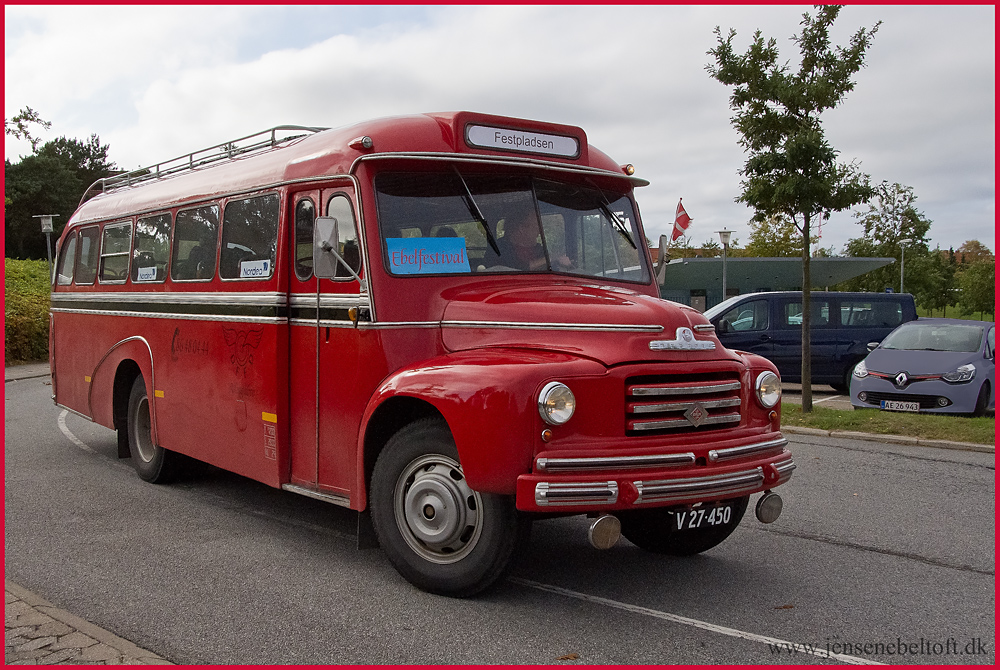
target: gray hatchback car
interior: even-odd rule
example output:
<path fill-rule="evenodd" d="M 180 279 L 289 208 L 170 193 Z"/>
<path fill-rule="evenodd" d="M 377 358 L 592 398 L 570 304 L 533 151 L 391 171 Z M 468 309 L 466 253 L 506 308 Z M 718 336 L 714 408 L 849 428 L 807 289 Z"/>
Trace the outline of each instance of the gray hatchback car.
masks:
<path fill-rule="evenodd" d="M 901 325 L 889 334 L 854 370 L 850 387 L 851 404 L 857 408 L 879 408 L 885 410 L 982 415 L 995 410 L 995 322 L 921 318 Z"/>

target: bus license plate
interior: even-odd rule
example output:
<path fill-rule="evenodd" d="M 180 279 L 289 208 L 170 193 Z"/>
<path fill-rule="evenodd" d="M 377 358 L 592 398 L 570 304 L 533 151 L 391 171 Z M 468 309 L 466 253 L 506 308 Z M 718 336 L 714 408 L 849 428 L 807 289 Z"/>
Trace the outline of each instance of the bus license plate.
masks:
<path fill-rule="evenodd" d="M 718 526 L 730 523 L 733 518 L 733 511 L 732 506 L 727 504 L 713 507 L 705 507 L 675 512 L 675 529 L 679 531 L 692 530 L 704 527 Z"/>
<path fill-rule="evenodd" d="M 912 401 L 901 401 L 881 400 L 881 409 L 886 410 L 917 412 L 919 411 L 919 403 Z"/>

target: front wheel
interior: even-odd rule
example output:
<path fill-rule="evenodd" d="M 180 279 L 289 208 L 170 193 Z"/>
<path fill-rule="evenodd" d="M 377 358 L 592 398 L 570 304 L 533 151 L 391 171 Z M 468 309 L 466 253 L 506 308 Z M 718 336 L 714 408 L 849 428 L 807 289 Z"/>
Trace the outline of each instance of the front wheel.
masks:
<path fill-rule="evenodd" d="M 990 386 L 988 382 L 984 382 L 978 394 L 976 404 L 973 412 L 973 416 L 980 417 L 985 415 L 988 407 L 991 391 Z"/>
<path fill-rule="evenodd" d="M 152 437 L 152 427 L 148 396 L 144 380 L 141 375 L 135 379 L 129 398 L 127 421 L 127 435 L 133 465 L 140 478 L 151 483 L 167 483 L 176 477 L 180 464 L 180 455 L 165 449 L 155 444 Z"/>
<path fill-rule="evenodd" d="M 709 524 L 702 513 L 699 527 L 691 528 L 687 520 L 696 518 L 687 515 L 698 515 L 699 507 L 679 509 L 663 508 L 625 511 L 619 515 L 622 527 L 622 535 L 632 543 L 647 551 L 676 556 L 687 556 L 697 554 L 716 546 L 731 535 L 744 516 L 749 500 L 748 496 L 725 501 L 727 513 L 718 524 Z M 725 508 L 718 507 L 720 515 Z M 679 525 L 686 528 L 678 529 Z"/>
<path fill-rule="evenodd" d="M 471 596 L 489 587 L 503 575 L 518 543 L 526 535 L 527 521 L 516 511 L 512 497 L 480 493 L 470 488 L 464 476 L 453 439 L 446 423 L 435 419 L 425 419 L 406 426 L 391 438 L 377 459 L 372 477 L 370 501 L 372 523 L 381 547 L 400 574 L 418 588 L 432 593 L 462 597 Z"/>

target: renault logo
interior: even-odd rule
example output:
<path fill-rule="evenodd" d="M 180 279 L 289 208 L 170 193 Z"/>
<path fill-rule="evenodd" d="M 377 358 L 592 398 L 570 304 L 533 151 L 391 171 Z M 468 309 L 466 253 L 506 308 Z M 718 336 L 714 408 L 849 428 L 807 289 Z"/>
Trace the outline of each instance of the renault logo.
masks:
<path fill-rule="evenodd" d="M 909 382 L 909 378 L 906 372 L 900 372 L 894 377 L 894 382 L 897 388 L 904 388 Z"/>

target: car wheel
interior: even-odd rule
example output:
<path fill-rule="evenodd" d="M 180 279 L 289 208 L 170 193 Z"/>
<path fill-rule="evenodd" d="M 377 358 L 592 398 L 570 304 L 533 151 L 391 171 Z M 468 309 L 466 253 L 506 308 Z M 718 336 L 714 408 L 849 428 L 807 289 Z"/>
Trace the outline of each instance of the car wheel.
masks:
<path fill-rule="evenodd" d="M 668 508 L 659 508 L 627 511 L 618 515 L 621 522 L 621 530 L 626 539 L 645 550 L 657 553 L 676 556 L 687 556 L 700 553 L 716 546 L 729 537 L 739 524 L 748 506 L 749 496 L 724 501 L 732 504 L 732 516 L 728 522 L 720 525 L 706 526 L 697 529 L 677 530 L 677 510 Z"/>
<path fill-rule="evenodd" d="M 978 394 L 973 416 L 981 417 L 985 415 L 989 402 L 991 391 L 990 386 L 988 382 L 984 382 Z"/>
<path fill-rule="evenodd" d="M 370 492 L 371 519 L 380 545 L 399 573 L 413 585 L 428 592 L 464 598 L 481 592 L 499 579 L 508 567 L 516 546 L 526 538 L 528 523 L 517 511 L 512 497 L 480 493 L 472 489 L 465 479 L 451 432 L 442 420 L 424 419 L 404 427 L 390 439 L 376 461 Z"/>
<path fill-rule="evenodd" d="M 168 483 L 174 479 L 179 471 L 181 456 L 155 444 L 152 437 L 152 429 L 147 392 L 143 376 L 135 378 L 129 399 L 127 421 L 127 435 L 133 465 L 140 478 L 148 482 L 160 484 Z"/>
<path fill-rule="evenodd" d="M 849 395 L 850 391 L 850 386 L 853 375 L 853 372 L 858 362 L 856 361 L 847 366 L 842 379 L 839 383 L 831 383 L 831 385 L 839 394 Z"/>

